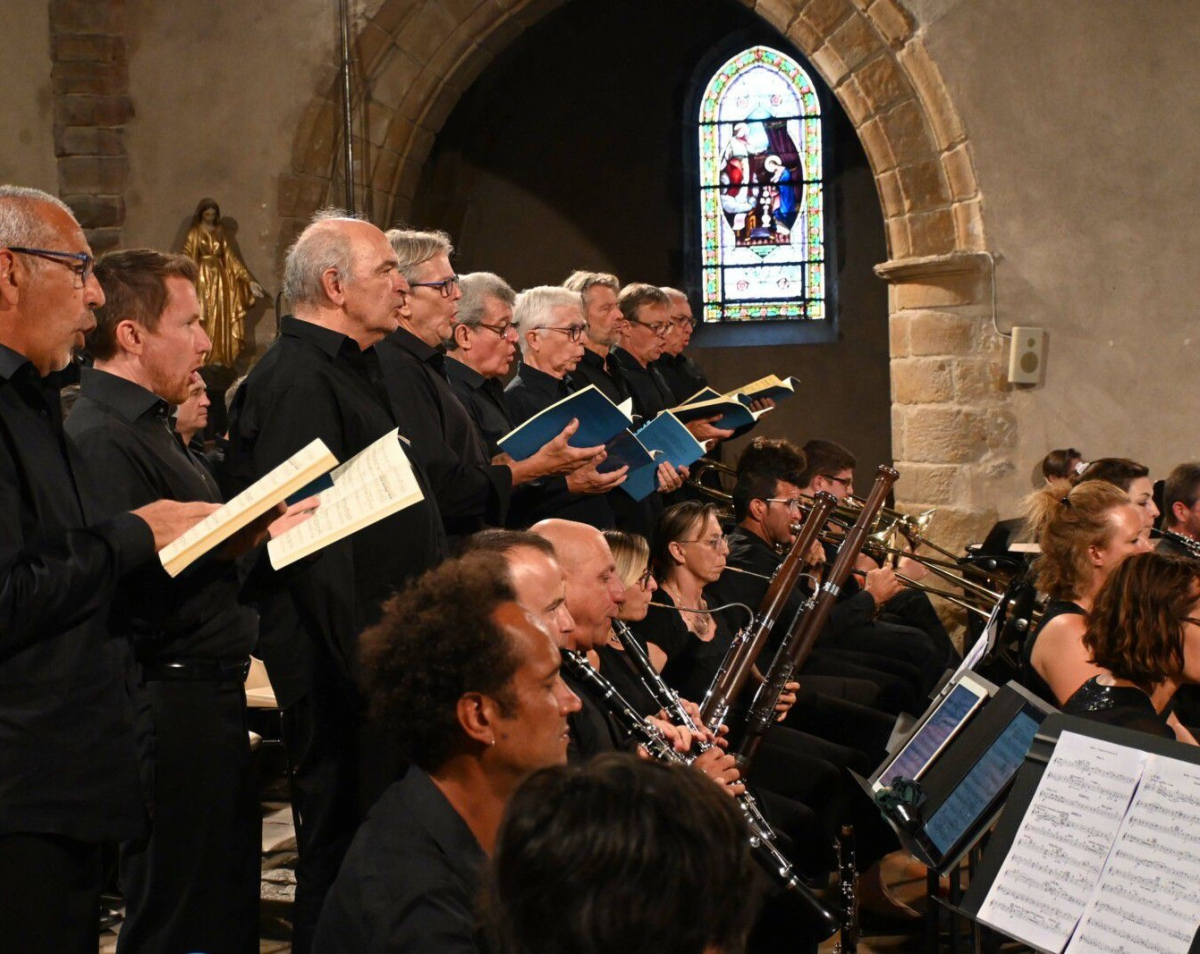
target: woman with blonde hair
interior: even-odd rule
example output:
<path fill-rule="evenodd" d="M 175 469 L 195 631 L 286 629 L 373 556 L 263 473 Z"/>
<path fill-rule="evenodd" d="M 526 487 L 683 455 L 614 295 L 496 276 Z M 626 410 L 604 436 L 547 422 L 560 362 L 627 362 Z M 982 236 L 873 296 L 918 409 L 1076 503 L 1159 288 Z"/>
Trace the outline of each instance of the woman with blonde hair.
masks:
<path fill-rule="evenodd" d="M 1026 687 L 1058 705 L 1070 697 L 1087 679 L 1100 671 L 1082 645 L 1087 616 L 1106 577 L 1125 557 L 1151 549 L 1141 510 L 1117 487 L 1104 481 L 1088 481 L 1073 487 L 1065 481 L 1054 481 L 1025 500 L 1025 512 L 1043 551 L 1034 566 L 1038 588 L 1048 596 L 1050 601 L 1041 623 L 1023 647 L 1023 671 Z"/>
<path fill-rule="evenodd" d="M 1200 683 L 1200 571 L 1192 560 L 1153 552 L 1132 555 L 1115 568 L 1098 594 L 1082 642 L 1099 672 L 1086 681 L 1065 703 L 1062 711 L 1103 722 L 1143 731 L 1195 745 L 1197 740 L 1172 716 L 1163 715 L 1180 685 Z"/>

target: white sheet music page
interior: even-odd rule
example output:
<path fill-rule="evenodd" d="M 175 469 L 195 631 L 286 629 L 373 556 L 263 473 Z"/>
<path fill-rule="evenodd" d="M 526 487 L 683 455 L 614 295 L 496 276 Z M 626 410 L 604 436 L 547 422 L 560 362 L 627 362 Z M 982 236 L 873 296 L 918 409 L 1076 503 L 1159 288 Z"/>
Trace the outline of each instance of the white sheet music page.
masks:
<path fill-rule="evenodd" d="M 337 469 L 333 475 L 335 484 L 319 495 L 321 504 L 313 516 L 268 543 L 268 552 L 273 568 L 280 569 L 361 529 L 422 500 L 423 496 L 408 458 L 401 445 L 397 431 L 393 430 Z"/>
<path fill-rule="evenodd" d="M 1063 732 L 1005 859 L 981 907 L 978 920 L 1046 952 L 1060 952 L 1067 943 L 1089 901 L 1119 831 L 1148 755 L 1144 752 L 1069 732 Z"/>
<path fill-rule="evenodd" d="M 1066 954 L 1136 952 L 1159 954 L 1187 954 L 1200 921 L 1200 788 L 1200 766 L 1150 754 L 1140 784 L 1091 901 Z"/>
<path fill-rule="evenodd" d="M 159 557 L 169 575 L 176 576 L 197 558 L 215 547 L 294 492 L 337 465 L 336 459 L 320 439 L 316 439 L 229 501 L 159 552 Z"/>

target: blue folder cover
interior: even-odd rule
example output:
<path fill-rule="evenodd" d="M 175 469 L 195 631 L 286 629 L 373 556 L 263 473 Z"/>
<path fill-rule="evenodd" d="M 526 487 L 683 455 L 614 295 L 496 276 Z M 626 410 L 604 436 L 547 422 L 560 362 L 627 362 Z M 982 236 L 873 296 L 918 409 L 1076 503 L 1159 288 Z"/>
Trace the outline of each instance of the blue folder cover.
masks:
<path fill-rule="evenodd" d="M 601 392 L 591 385 L 565 398 L 526 421 L 500 440 L 499 447 L 515 460 L 525 460 L 556 437 L 574 419 L 580 420 L 579 428 L 569 441 L 570 446 L 579 448 L 604 445 L 630 426 L 630 419 Z"/>

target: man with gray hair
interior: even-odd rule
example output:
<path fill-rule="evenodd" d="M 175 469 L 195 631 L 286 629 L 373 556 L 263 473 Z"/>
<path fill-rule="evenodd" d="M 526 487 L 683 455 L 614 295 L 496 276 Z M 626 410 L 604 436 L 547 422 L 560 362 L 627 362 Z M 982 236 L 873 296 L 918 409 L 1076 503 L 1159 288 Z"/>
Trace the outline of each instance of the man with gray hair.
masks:
<path fill-rule="evenodd" d="M 110 636 L 106 622 L 118 585 L 128 573 L 153 564 L 156 552 L 217 508 L 215 504 L 160 500 L 100 521 L 93 492 L 98 483 L 63 429 L 59 393 L 72 368 L 72 352 L 97 325 L 92 310 L 104 304 L 87 239 L 67 205 L 39 190 L 0 185 L 0 936 L 6 949 L 35 952 L 95 950 L 102 873 L 101 844 L 135 838 L 145 829 L 131 710 L 125 688 L 126 645 Z"/>
<path fill-rule="evenodd" d="M 695 324 L 690 303 L 686 294 L 676 288 L 664 287 L 660 290 L 668 297 L 670 327 L 663 352 L 654 365 L 671 390 L 677 405 L 681 404 L 708 385 L 707 377 L 693 359 L 684 353 L 691 340 Z"/>
<path fill-rule="evenodd" d="M 449 535 L 460 536 L 475 532 L 483 526 L 504 524 L 514 487 L 552 474 L 568 473 L 589 462 L 599 448 L 572 448 L 567 441 L 578 425 L 570 426 L 533 456 L 520 462 L 490 454 L 486 440 L 449 384 L 442 347 L 448 341 L 462 295 L 449 258 L 453 250 L 446 233 L 393 229 L 386 234 L 411 288 L 408 312 L 400 315 L 399 328 L 380 343 L 378 352 L 394 417 L 429 474 Z"/>
<path fill-rule="evenodd" d="M 408 580 L 444 560 L 448 548 L 437 503 L 418 457 L 409 453 L 426 499 L 324 549 L 317 558 L 291 566 L 259 601 L 262 620 L 258 654 L 265 660 L 283 715 L 283 731 L 291 762 L 299 857 L 293 920 L 293 950 L 308 952 L 323 899 L 362 816 L 360 811 L 391 780 L 387 748 L 375 741 L 369 756 L 359 754 L 363 707 L 356 684 L 358 635 L 378 619 L 382 603 Z M 408 284 L 385 234 L 370 223 L 333 211 L 318 214 L 287 253 L 283 286 L 294 312 L 280 320 L 280 336 L 242 383 L 232 405 L 228 465 L 235 476 L 234 491 L 264 474 L 317 437 L 343 462 L 396 427 L 375 346 L 406 317 Z"/>
<path fill-rule="evenodd" d="M 522 361 L 517 375 L 506 388 L 506 398 L 514 420 L 519 424 L 572 392 L 566 377 L 577 365 L 584 352 L 583 335 L 586 328 L 580 296 L 574 292 L 558 286 L 538 286 L 523 291 L 516 300 L 514 319 L 518 330 Z"/>
<path fill-rule="evenodd" d="M 571 376 L 573 385 L 578 388 L 591 383 L 617 405 L 631 396 L 630 389 L 610 353 L 612 348 L 620 343 L 620 336 L 625 320 L 616 300 L 621 286 L 616 276 L 608 273 L 576 270 L 563 283 L 563 287 L 581 295 L 587 328 L 585 350 L 579 363 Z"/>

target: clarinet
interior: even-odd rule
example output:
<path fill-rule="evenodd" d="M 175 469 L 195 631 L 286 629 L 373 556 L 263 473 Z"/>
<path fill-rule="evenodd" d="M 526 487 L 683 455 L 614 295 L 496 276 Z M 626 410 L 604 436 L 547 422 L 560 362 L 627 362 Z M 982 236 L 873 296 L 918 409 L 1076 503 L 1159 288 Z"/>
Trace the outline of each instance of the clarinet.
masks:
<path fill-rule="evenodd" d="M 768 670 L 765 680 L 758 688 L 746 720 L 746 729 L 736 755 L 740 769 L 746 774 L 768 730 L 774 722 L 775 708 L 787 682 L 808 657 L 846 580 L 889 491 L 899 476 L 898 471 L 880 464 L 874 485 L 853 526 L 846 534 L 824 583 L 800 607 Z"/>
<path fill-rule="evenodd" d="M 1155 528 L 1151 528 L 1151 534 L 1157 536 L 1174 544 L 1186 551 L 1190 558 L 1200 559 L 1200 541 L 1172 531 Z"/>
<path fill-rule="evenodd" d="M 644 647 L 634 635 L 626 623 L 613 619 L 612 626 L 615 635 L 638 670 L 640 681 L 657 703 L 671 718 L 676 724 L 688 729 L 696 737 L 698 753 L 702 753 L 712 748 L 712 743 L 701 740 L 701 730 L 675 690 L 667 685 L 650 661 Z M 760 808 L 752 793 L 748 789 L 736 798 L 754 833 L 767 840 L 773 841 L 776 835 Z"/>
<path fill-rule="evenodd" d="M 592 691 L 601 699 L 623 731 L 645 748 L 654 759 L 668 764 L 689 765 L 692 759 L 677 750 L 655 725 L 642 717 L 609 680 L 591 666 L 583 655 L 562 649 L 563 668 Z M 825 905 L 800 879 L 789 860 L 766 838 L 756 830 L 740 798 L 738 802 L 748 826 L 748 839 L 753 857 L 781 888 L 802 903 L 807 913 L 819 928 L 822 939 L 830 937 L 839 929 L 840 915 Z"/>
<path fill-rule="evenodd" d="M 856 954 L 859 935 L 857 887 L 856 852 L 853 826 L 843 825 L 835 844 L 839 871 L 839 893 L 842 904 L 842 921 L 839 931 L 839 937 L 833 954 Z"/>
<path fill-rule="evenodd" d="M 700 706 L 701 716 L 707 728 L 715 734 L 726 719 L 730 707 L 744 688 L 754 665 L 803 571 L 805 556 L 837 503 L 836 498 L 824 491 L 816 495 L 812 507 L 787 555 L 776 571 L 758 612 L 734 638 Z"/>

